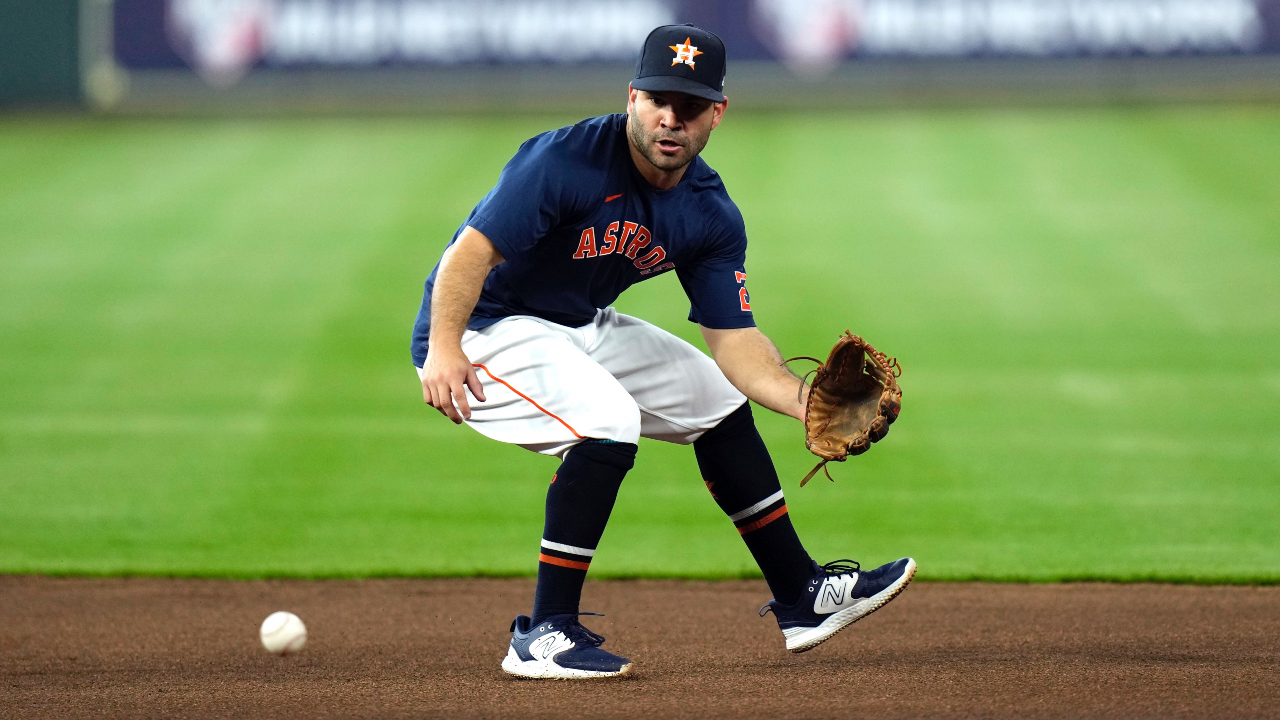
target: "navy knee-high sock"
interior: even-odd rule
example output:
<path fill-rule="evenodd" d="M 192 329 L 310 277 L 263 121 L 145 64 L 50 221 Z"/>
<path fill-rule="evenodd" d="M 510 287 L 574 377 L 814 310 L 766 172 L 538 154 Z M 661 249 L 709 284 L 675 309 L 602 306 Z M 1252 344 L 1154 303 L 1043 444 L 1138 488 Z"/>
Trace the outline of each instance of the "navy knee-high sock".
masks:
<path fill-rule="evenodd" d="M 786 606 L 798 601 L 814 572 L 814 564 L 797 535 L 788 514 L 779 479 L 769 454 L 754 424 L 749 403 L 745 403 L 714 428 L 702 435 L 694 444 L 698 464 L 705 482 L 714 499 L 734 523 L 761 570 L 776 600 Z"/>
<path fill-rule="evenodd" d="M 546 512 L 532 618 L 535 625 L 551 615 L 577 613 L 583 585 L 592 557 L 606 526 L 620 486 L 627 472 L 632 468 L 638 448 L 636 444 L 588 440 L 575 446 L 558 469 L 548 490 L 546 502 Z"/>

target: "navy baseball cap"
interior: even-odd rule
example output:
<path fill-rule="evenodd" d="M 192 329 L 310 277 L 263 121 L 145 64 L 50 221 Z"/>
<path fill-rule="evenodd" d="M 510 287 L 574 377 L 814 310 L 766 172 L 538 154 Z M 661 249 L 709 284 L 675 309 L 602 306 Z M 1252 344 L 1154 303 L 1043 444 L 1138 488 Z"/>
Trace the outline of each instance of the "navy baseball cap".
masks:
<path fill-rule="evenodd" d="M 635 89 L 649 92 L 672 91 L 685 93 L 717 102 L 724 102 L 723 88 L 726 70 L 725 48 L 720 38 L 714 34 L 690 24 L 661 26 L 653 30 L 645 40 L 637 66 L 635 78 L 630 85 Z"/>

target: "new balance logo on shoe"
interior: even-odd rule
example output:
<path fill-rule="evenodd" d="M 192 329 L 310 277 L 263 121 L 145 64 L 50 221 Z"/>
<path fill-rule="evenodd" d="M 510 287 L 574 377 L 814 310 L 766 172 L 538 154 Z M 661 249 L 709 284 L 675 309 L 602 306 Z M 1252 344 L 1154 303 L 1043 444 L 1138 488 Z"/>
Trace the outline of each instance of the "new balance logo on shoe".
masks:
<path fill-rule="evenodd" d="M 761 616 L 773 611 L 784 637 L 787 649 L 793 652 L 804 652 L 824 642 L 838 632 L 886 604 L 904 589 L 916 572 L 916 562 L 910 558 L 901 559 L 864 572 L 858 563 L 851 560 L 839 560 L 814 567 L 814 573 L 802 599 L 787 607 L 771 599 L 760 611 Z"/>
<path fill-rule="evenodd" d="M 576 614 L 560 614 L 545 619 L 541 624 L 535 625 L 529 616 L 520 615 L 511 624 L 512 638 L 502 665 L 504 671 L 517 677 L 555 679 L 579 679 L 616 677 L 630 673 L 632 663 L 628 659 L 605 651 L 600 646 L 606 639 L 582 626 Z"/>
<path fill-rule="evenodd" d="M 529 645 L 528 651 L 535 659 L 544 660 L 573 647 L 574 643 L 567 638 L 560 632 L 556 632 L 539 637 Z"/>
<path fill-rule="evenodd" d="M 829 579 L 825 582 L 820 590 L 815 606 L 815 613 L 826 614 L 834 612 L 842 608 L 846 600 L 852 599 L 852 592 L 857 580 L 857 574 L 855 573 L 851 576 L 845 575 Z"/>

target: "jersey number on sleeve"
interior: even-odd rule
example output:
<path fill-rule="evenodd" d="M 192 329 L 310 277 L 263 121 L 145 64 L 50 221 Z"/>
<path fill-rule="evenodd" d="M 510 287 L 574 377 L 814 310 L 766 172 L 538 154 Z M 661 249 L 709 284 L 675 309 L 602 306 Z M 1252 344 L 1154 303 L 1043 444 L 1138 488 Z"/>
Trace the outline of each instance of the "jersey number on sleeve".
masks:
<path fill-rule="evenodd" d="M 749 294 L 745 286 L 746 274 L 743 272 L 735 271 L 735 276 L 737 283 L 744 285 L 739 290 L 739 294 L 741 310 L 745 312 L 751 311 L 751 307 L 749 301 Z"/>

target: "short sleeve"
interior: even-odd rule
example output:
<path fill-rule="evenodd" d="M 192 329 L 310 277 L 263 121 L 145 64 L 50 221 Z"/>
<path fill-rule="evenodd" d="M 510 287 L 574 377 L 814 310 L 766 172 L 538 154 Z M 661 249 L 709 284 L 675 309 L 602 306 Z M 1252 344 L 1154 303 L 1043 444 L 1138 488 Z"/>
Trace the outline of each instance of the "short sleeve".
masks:
<path fill-rule="evenodd" d="M 728 207 L 717 213 L 708 224 L 708 241 L 704 255 L 694 262 L 677 268 L 679 279 L 691 303 L 689 320 L 711 329 L 733 329 L 755 326 L 746 285 L 745 265 L 747 242 L 744 223 L 736 207 L 725 199 Z"/>
<path fill-rule="evenodd" d="M 490 239 L 505 258 L 511 258 L 529 250 L 550 231 L 576 212 L 583 200 L 574 192 L 582 184 L 566 182 L 571 174 L 566 162 L 557 156 L 556 145 L 547 134 L 527 141 L 504 168 L 496 185 L 477 205 L 467 223 Z"/>

